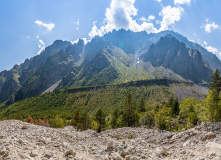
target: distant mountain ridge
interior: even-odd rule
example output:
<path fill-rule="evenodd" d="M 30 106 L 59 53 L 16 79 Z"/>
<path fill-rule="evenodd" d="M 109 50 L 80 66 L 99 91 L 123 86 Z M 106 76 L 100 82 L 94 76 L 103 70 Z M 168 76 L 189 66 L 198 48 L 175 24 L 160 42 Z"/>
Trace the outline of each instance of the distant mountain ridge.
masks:
<path fill-rule="evenodd" d="M 188 39 L 177 33 L 170 31 L 166 31 L 154 34 L 148 34 L 145 32 L 134 32 L 123 30 L 114 31 L 101 37 L 97 36 L 85 45 L 81 38 L 77 43 L 73 44 L 67 41 L 56 40 L 52 45 L 47 47 L 41 54 L 26 60 L 20 65 L 15 65 L 12 70 L 0 72 L 0 102 L 4 102 L 10 98 L 12 102 L 38 95 L 42 93 L 52 86 L 57 89 L 68 88 L 83 86 L 87 86 L 113 84 L 123 83 L 136 80 L 161 78 L 165 78 L 183 81 L 191 81 L 198 83 L 209 82 L 212 74 L 212 70 L 217 69 L 221 70 L 221 61 L 213 54 L 209 52 L 199 45 L 192 43 Z M 161 48 L 165 42 L 168 48 Z M 162 39 L 170 39 L 162 43 Z"/>
<path fill-rule="evenodd" d="M 196 83 L 200 83 L 203 81 L 209 82 L 213 73 L 212 70 L 208 64 L 203 61 L 201 53 L 197 50 L 195 49 L 191 49 L 187 48 L 184 42 L 179 42 L 176 38 L 169 34 L 164 37 L 161 37 L 159 41 L 155 44 L 153 44 L 150 46 L 148 51 L 142 55 L 141 56 L 144 62 L 150 61 L 153 66 L 156 67 L 162 66 L 171 70 L 185 78 L 191 80 Z"/>

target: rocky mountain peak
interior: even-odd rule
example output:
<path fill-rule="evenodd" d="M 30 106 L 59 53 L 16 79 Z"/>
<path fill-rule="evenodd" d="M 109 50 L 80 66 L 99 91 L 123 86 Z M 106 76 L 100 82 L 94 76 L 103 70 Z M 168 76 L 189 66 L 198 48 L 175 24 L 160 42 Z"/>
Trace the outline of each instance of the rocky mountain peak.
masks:
<path fill-rule="evenodd" d="M 184 42 L 179 42 L 176 38 L 169 34 L 165 36 L 160 38 L 160 39 L 156 44 L 152 44 L 147 52 L 142 55 L 141 58 L 145 62 L 151 62 L 153 66 L 157 67 L 162 66 L 170 69 L 176 73 L 187 79 L 191 80 L 197 83 L 199 83 L 203 80 L 209 82 L 210 80 L 211 79 L 207 77 L 211 77 L 213 73 L 211 68 L 210 67 L 205 65 L 203 61 L 202 56 L 199 51 L 187 48 Z"/>

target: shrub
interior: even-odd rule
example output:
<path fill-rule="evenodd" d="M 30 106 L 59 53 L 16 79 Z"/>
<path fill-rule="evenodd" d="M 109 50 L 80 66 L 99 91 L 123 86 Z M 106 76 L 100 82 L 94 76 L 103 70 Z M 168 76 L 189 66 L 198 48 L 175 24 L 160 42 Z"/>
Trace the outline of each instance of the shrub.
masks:
<path fill-rule="evenodd" d="M 33 124 L 34 124 L 33 118 L 29 115 L 26 120 L 26 122 Z"/>
<path fill-rule="evenodd" d="M 37 125 L 44 126 L 45 126 L 44 122 L 39 118 L 37 124 Z"/>
<path fill-rule="evenodd" d="M 58 115 L 53 119 L 51 121 L 51 126 L 54 128 L 64 128 L 65 124 L 64 125 L 64 120 L 60 117 Z"/>
<path fill-rule="evenodd" d="M 134 139 L 136 137 L 132 134 L 128 134 L 127 137 L 127 139 Z"/>

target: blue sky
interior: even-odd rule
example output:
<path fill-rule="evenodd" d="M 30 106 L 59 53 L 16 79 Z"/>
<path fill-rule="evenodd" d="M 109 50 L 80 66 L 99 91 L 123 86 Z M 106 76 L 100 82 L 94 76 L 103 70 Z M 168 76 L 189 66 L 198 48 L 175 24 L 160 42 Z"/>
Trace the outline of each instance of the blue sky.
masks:
<path fill-rule="evenodd" d="M 38 54 L 47 46 L 51 44 L 58 39 L 73 41 L 79 38 L 86 38 L 89 40 L 96 35 L 102 35 L 113 30 L 122 28 L 131 30 L 137 32 L 144 30 L 149 33 L 154 32 L 158 32 L 169 29 L 180 33 L 187 37 L 188 39 L 199 43 L 219 57 L 221 53 L 221 17 L 220 19 L 221 12 L 220 8 L 221 4 L 221 0 L 132 0 L 58 0 L 0 0 L 0 7 L 0 71 L 12 68 L 14 64 L 19 64 L 25 60 Z"/>

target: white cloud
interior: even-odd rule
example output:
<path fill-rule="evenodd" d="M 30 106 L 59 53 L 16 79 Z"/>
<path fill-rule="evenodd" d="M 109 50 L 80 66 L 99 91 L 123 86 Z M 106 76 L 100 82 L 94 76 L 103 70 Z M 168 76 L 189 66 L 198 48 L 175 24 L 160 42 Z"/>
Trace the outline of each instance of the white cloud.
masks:
<path fill-rule="evenodd" d="M 216 54 L 218 53 L 218 49 L 214 47 L 210 46 L 206 46 L 206 48 L 208 51 L 213 53 Z"/>
<path fill-rule="evenodd" d="M 163 16 L 163 20 L 160 22 L 161 26 L 159 30 L 161 31 L 168 30 L 170 25 L 174 25 L 176 21 L 180 21 L 183 10 L 184 12 L 183 8 L 178 6 L 179 7 L 173 7 L 173 8 L 170 6 L 165 6 L 167 7 L 163 7 L 162 11 L 158 14 L 161 16 Z"/>
<path fill-rule="evenodd" d="M 190 5 L 191 1 L 192 0 L 174 0 L 174 4 L 179 5 L 186 4 Z"/>
<path fill-rule="evenodd" d="M 39 39 L 39 41 L 38 45 L 39 51 L 38 50 L 37 55 L 40 55 L 43 50 L 44 52 L 45 48 L 45 42 L 44 44 L 43 40 Z"/>
<path fill-rule="evenodd" d="M 76 30 L 77 30 L 81 29 L 79 28 L 80 24 L 80 20 L 78 18 L 77 22 L 75 22 L 73 23 L 77 25 Z"/>
<path fill-rule="evenodd" d="M 38 34 L 36 38 L 38 39 L 39 38 Z"/>
<path fill-rule="evenodd" d="M 140 19 L 141 21 L 146 22 L 148 20 L 146 18 L 142 16 Z"/>
<path fill-rule="evenodd" d="M 105 14 L 105 18 L 100 27 L 96 26 L 96 22 L 97 21 L 93 22 L 93 28 L 92 26 L 91 31 L 88 35 L 92 38 L 97 35 L 102 36 L 107 33 L 110 32 L 115 29 L 116 30 L 122 29 L 122 28 L 126 30 L 130 30 L 134 32 L 146 31 L 148 33 L 156 33 L 161 31 L 168 30 L 170 26 L 175 24 L 176 22 L 180 21 L 182 13 L 184 12 L 183 8 L 179 6 L 173 7 L 169 6 L 163 7 L 162 11 L 158 14 L 162 17 L 162 21 L 158 20 L 154 22 L 161 25 L 160 29 L 157 29 L 151 21 L 155 19 L 155 16 L 151 15 L 147 18 L 143 17 L 139 19 L 143 22 L 139 25 L 136 20 L 133 19 L 133 17 L 137 16 L 137 8 L 134 7 L 134 4 L 135 0 L 112 0 L 109 8 L 107 8 Z"/>
<path fill-rule="evenodd" d="M 210 33 L 211 31 L 211 29 L 219 29 L 219 25 L 218 25 L 214 22 L 212 23 L 208 23 L 203 26 L 200 28 L 204 28 L 206 32 Z M 206 21 L 208 22 L 208 20 Z"/>
<path fill-rule="evenodd" d="M 206 47 L 207 45 L 209 44 L 205 41 L 203 42 Z"/>
<path fill-rule="evenodd" d="M 142 22 L 147 22 L 148 21 L 149 22 L 155 19 L 155 16 L 153 15 L 151 15 L 147 18 L 146 18 L 142 16 L 140 19 Z"/>
<path fill-rule="evenodd" d="M 112 0 L 109 8 L 106 9 L 105 16 L 104 25 L 99 28 L 96 25 L 96 23 L 93 23 L 93 26 L 91 31 L 88 35 L 92 38 L 97 35 L 101 36 L 108 32 L 110 32 L 114 29 L 118 30 L 122 28 L 136 32 L 142 31 L 144 30 L 148 33 L 153 32 L 157 32 L 157 30 L 152 23 L 143 22 L 142 24 L 139 24 L 132 18 L 137 15 L 137 8 L 134 7 L 134 4 L 135 0 Z M 141 20 L 145 20 L 144 18 Z"/>
<path fill-rule="evenodd" d="M 221 60 L 221 52 L 218 52 L 220 51 L 216 48 L 211 46 L 208 46 L 208 43 L 205 41 L 203 42 L 206 47 L 206 49 L 210 52 L 214 54 Z"/>
<path fill-rule="evenodd" d="M 154 0 L 160 3 L 162 0 Z"/>
<path fill-rule="evenodd" d="M 74 22 L 75 24 L 79 26 L 80 24 L 80 20 L 78 18 L 77 22 Z"/>
<path fill-rule="evenodd" d="M 85 45 L 89 42 L 91 41 L 86 39 L 88 38 L 80 38 L 84 41 L 84 45 Z M 78 43 L 80 39 L 76 39 L 78 40 L 70 41 L 72 44 Z"/>
<path fill-rule="evenodd" d="M 36 20 L 35 23 L 40 26 L 44 27 L 49 31 L 50 31 L 56 26 L 54 25 L 56 24 L 52 23 L 47 24 L 42 22 L 43 21 Z"/>
<path fill-rule="evenodd" d="M 155 19 L 155 16 L 154 15 L 150 15 L 147 20 L 149 22 Z"/>

